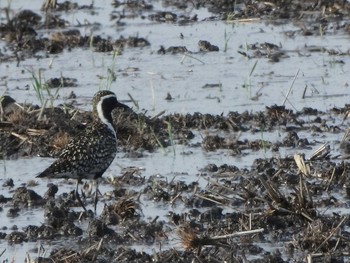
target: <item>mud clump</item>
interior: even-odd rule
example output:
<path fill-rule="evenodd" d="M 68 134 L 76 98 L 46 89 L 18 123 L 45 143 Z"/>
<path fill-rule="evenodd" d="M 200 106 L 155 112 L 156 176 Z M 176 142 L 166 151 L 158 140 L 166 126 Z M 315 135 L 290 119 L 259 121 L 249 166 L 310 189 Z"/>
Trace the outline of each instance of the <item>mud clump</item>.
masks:
<path fill-rule="evenodd" d="M 12 198 L 12 202 L 13 202 L 15 206 L 20 205 L 20 204 L 26 206 L 35 206 L 43 204 L 42 199 L 42 197 L 32 190 L 25 187 L 20 187 L 15 190 L 15 191 Z"/>
<path fill-rule="evenodd" d="M 199 49 L 200 51 L 207 52 L 219 51 L 219 48 L 217 46 L 213 45 L 209 42 L 204 40 L 200 40 L 198 43 Z"/>

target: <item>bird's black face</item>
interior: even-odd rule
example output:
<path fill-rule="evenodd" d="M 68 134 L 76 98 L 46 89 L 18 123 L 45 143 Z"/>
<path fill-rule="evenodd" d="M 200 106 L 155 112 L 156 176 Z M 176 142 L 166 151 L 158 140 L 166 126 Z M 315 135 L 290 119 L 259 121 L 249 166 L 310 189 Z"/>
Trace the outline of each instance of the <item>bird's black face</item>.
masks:
<path fill-rule="evenodd" d="M 101 107 L 103 116 L 111 123 L 112 123 L 112 118 L 111 114 L 113 109 L 117 107 L 118 107 L 119 102 L 117 100 L 116 96 L 110 95 L 108 95 L 101 98 Z"/>
<path fill-rule="evenodd" d="M 93 102 L 94 107 L 93 111 L 97 118 L 99 118 L 101 122 L 106 123 L 104 124 L 112 123 L 112 119 L 111 114 L 112 110 L 117 107 L 119 103 L 117 100 L 116 96 L 113 92 L 105 90 L 96 93 L 94 97 Z"/>

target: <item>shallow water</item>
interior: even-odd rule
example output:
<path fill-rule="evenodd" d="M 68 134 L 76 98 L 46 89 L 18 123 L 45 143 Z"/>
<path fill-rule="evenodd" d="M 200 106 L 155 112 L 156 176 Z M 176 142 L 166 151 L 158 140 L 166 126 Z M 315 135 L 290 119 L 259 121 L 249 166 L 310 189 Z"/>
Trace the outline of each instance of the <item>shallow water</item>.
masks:
<path fill-rule="evenodd" d="M 109 20 L 110 8 L 110 1 L 95 1 L 97 15 L 85 10 L 61 15 L 75 26 L 78 22 L 85 21 L 100 23 L 100 27 L 85 26 L 80 28 L 83 35 L 95 34 L 114 38 L 134 36 L 144 37 L 152 44 L 148 48 L 126 48 L 121 55 L 114 59 L 112 53 L 98 53 L 88 49 L 75 49 L 47 57 L 27 59 L 18 66 L 13 62 L 0 63 L 0 95 L 7 94 L 19 101 L 40 104 L 32 86 L 33 82 L 31 72 L 37 73 L 41 69 L 44 80 L 62 76 L 78 79 L 78 88 L 61 88 L 58 93 L 60 97 L 52 103 L 56 105 L 68 101 L 66 97 L 73 91 L 77 96 L 77 103 L 82 110 L 91 110 L 90 99 L 98 89 L 110 88 L 117 93 L 120 100 L 132 106 L 128 93 L 137 101 L 140 109 L 147 110 L 149 115 L 153 116 L 164 110 L 168 113 L 190 113 L 197 112 L 215 114 L 227 113 L 231 111 L 260 111 L 273 104 L 282 104 L 295 76 L 295 80 L 285 106 L 299 111 L 304 107 L 311 107 L 326 111 L 335 106 L 342 106 L 349 102 L 348 81 L 350 56 L 331 56 L 324 52 L 310 52 L 312 46 L 329 49 L 348 51 L 348 36 L 336 34 L 307 37 L 297 34 L 293 37 L 287 37 L 284 32 L 300 30 L 298 26 L 288 23 L 274 24 L 262 21 L 246 23 L 241 22 L 227 23 L 220 21 L 203 21 L 181 26 L 176 24 L 158 23 L 145 19 L 125 19 L 127 26 L 117 26 L 114 22 Z M 205 177 L 200 176 L 200 170 L 209 163 L 235 165 L 240 168 L 249 168 L 255 158 L 265 158 L 274 155 L 269 151 L 257 151 L 244 156 L 234 157 L 226 150 L 219 150 L 215 152 L 205 152 L 202 148 L 180 145 L 175 145 L 164 150 L 160 149 L 154 153 L 145 153 L 144 157 L 135 159 L 125 158 L 125 153 L 120 153 L 103 177 L 120 176 L 122 168 L 132 166 L 143 168 L 142 176 L 148 178 L 155 175 L 188 182 L 196 180 L 204 187 L 207 182 Z M 13 178 L 16 188 L 35 179 L 35 175 L 47 167 L 54 160 L 43 158 L 30 158 L 25 159 L 1 161 L 0 165 L 1 183 L 8 178 Z M 277 63 L 273 63 L 264 58 L 248 59 L 236 51 L 247 52 L 246 44 L 269 42 L 281 46 L 287 57 Z M 2 222 L 0 226 L 10 229 L 15 225 L 20 229 L 28 225 L 28 221 L 38 225 L 44 220 L 41 209 L 22 210 L 20 217 L 12 218 L 6 217 L 7 210 L 6 205 L 2 213 Z M 23 262 L 27 252 L 38 248 L 38 244 L 30 242 L 12 246 L 7 245 L 6 241 L 0 241 L 0 253 L 6 249 L 1 259 L 15 258 L 15 262 Z M 169 208 L 163 210 L 145 200 L 141 200 L 143 213 L 146 218 L 164 217 Z M 188 55 L 160 55 L 156 53 L 162 44 L 166 48 L 170 46 L 186 46 L 192 53 Z M 300 151 L 309 155 L 324 142 L 330 142 L 334 153 L 341 136 L 315 137 L 315 145 L 312 149 Z M 39 12 L 42 1 L 25 1 L 13 0 L 10 7 L 15 10 L 29 8 L 35 12 Z M 199 40 L 207 40 L 221 49 L 218 53 L 199 53 L 197 44 Z M 263 138 L 272 141 L 281 140 L 280 131 L 271 133 L 257 134 L 241 134 L 242 138 Z M 110 83 L 106 80 L 108 68 L 116 72 L 117 81 Z M 40 180 L 39 184 L 32 188 L 41 195 L 46 192 L 46 184 Z M 204 10 L 191 10 L 191 14 L 198 14 L 200 20 L 209 16 L 208 11 Z M 279 154 L 283 156 L 298 153 L 298 149 L 281 149 Z M 1 194 L 8 196 L 12 189 L 0 186 Z M 109 186 L 101 185 L 100 189 L 102 193 L 111 190 Z M 158 10 L 173 10 L 156 3 Z M 168 92 L 173 97 L 172 101 L 164 100 Z M 201 141 L 201 136 L 197 133 L 193 143 Z M 206 88 L 205 84 L 220 84 L 216 87 Z M 62 184 L 59 191 L 66 191 L 67 184 Z M 256 101 L 251 99 L 258 93 L 262 93 Z M 0 1 L 0 9 L 7 5 L 4 1 Z M 226 32 L 227 51 L 224 52 Z M 46 35 L 50 33 L 44 29 L 41 34 Z M 69 186 L 71 191 L 75 187 L 74 183 Z M 257 60 L 256 69 L 250 74 Z M 301 97 L 306 87 L 305 98 Z M 0 40 L 0 48 L 4 45 Z M 101 203 L 98 211 L 102 211 Z M 341 60 L 346 63 L 336 63 Z M 31 257 L 36 255 L 31 251 Z"/>
<path fill-rule="evenodd" d="M 122 55 L 113 59 L 112 54 L 98 53 L 88 50 L 77 49 L 47 58 L 26 60 L 17 67 L 15 63 L 4 63 L 0 65 L 2 77 L 7 76 L 2 81 L 6 92 L 20 101 L 39 103 L 32 88 L 31 71 L 35 73 L 41 68 L 44 79 L 63 76 L 78 79 L 78 88 L 62 88 L 59 93 L 61 99 L 53 102 L 58 105 L 73 90 L 77 94 L 78 102 L 83 103 L 83 109 L 89 109 L 89 100 L 98 88 L 109 87 L 116 92 L 121 100 L 129 100 L 128 93 L 137 101 L 141 109 L 147 109 L 151 116 L 161 111 L 186 113 L 199 111 L 215 114 L 226 113 L 230 111 L 263 110 L 266 105 L 281 104 L 290 87 L 296 72 L 300 70 L 286 102 L 286 106 L 299 110 L 306 106 L 325 110 L 336 105 L 343 105 L 350 99 L 347 90 L 348 56 L 330 56 L 324 52 L 310 52 L 308 47 L 314 47 L 347 51 L 348 36 L 332 35 L 305 37 L 297 34 L 292 38 L 286 36 L 284 32 L 300 30 L 291 24 L 273 25 L 265 22 L 255 23 L 230 23 L 204 21 L 182 26 L 171 24 L 150 22 L 146 19 L 136 25 L 131 18 L 126 21 L 127 26 L 116 29 L 105 12 L 108 5 L 99 2 L 97 8 L 99 15 L 90 15 L 86 12 L 65 15 L 75 17 L 69 20 L 74 26 L 79 21 L 86 19 L 91 23 L 96 22 L 103 24 L 99 29 L 95 29 L 94 34 L 101 34 L 115 38 L 133 36 L 145 37 L 151 44 L 150 48 L 126 48 Z M 266 59 L 248 59 L 237 53 L 238 50 L 245 52 L 246 44 L 263 43 L 265 42 L 280 45 L 288 57 L 277 63 L 270 62 Z M 185 46 L 194 53 L 184 59 L 184 55 L 158 55 L 157 51 L 162 44 L 165 48 L 172 46 Z M 207 40 L 220 48 L 220 52 L 198 53 L 198 40 Z M 117 81 L 109 84 L 106 79 L 102 80 L 98 77 L 107 77 L 108 67 L 117 73 Z M 90 27 L 80 28 L 83 35 L 90 35 Z M 205 84 L 221 84 L 220 87 L 204 88 Z M 170 102 L 164 99 L 169 91 L 174 100 Z M 250 100 L 257 93 L 262 93 L 257 101 Z M 227 35 L 227 52 L 223 51 L 225 43 L 225 31 Z M 257 65 L 251 76 L 248 76 L 257 60 Z M 345 64 L 336 63 L 336 60 L 343 60 Z M 302 97 L 305 87 L 307 87 L 304 100 Z M 192 13 L 202 13 L 198 9 Z M 17 6 L 14 0 L 11 6 Z M 41 32 L 45 35 L 49 32 Z M 181 33 L 184 37 L 180 38 Z"/>

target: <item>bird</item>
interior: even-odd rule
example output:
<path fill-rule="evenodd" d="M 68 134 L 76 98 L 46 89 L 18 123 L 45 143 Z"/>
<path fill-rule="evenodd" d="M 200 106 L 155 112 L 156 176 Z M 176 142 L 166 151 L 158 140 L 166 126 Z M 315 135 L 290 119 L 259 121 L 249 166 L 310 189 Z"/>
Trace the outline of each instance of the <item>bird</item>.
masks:
<path fill-rule="evenodd" d="M 97 201 L 98 181 L 115 158 L 117 151 L 117 140 L 116 131 L 113 126 L 112 111 L 116 108 L 130 109 L 127 105 L 120 103 L 117 99 L 116 95 L 112 91 L 106 90 L 101 90 L 96 93 L 92 99 L 93 108 L 92 112 L 93 118 L 91 125 L 87 125 L 84 131 L 72 138 L 62 151 L 57 159 L 45 170 L 35 177 L 40 178 L 50 178 L 57 179 L 61 178 L 72 179 L 76 179 L 77 181 L 75 192 L 76 197 L 85 212 L 86 209 L 78 193 L 78 187 L 82 179 L 96 180 L 96 188 L 94 206 L 96 212 Z"/>

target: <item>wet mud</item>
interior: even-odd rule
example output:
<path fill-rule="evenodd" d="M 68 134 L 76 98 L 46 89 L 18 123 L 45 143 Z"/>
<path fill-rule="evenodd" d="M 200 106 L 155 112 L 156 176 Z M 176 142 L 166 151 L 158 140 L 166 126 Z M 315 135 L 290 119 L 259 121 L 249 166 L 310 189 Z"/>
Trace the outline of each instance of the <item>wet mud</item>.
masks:
<path fill-rule="evenodd" d="M 325 211 L 330 208 L 347 209 L 350 196 L 349 163 L 341 159 L 350 153 L 348 139 L 346 135 L 340 146 L 342 153 L 338 155 L 332 154 L 328 144 L 308 158 L 301 154 L 283 157 L 279 154 L 282 149 L 296 149 L 301 153 L 320 144 L 310 135 L 326 136 L 330 134 L 342 137 L 346 132 L 342 124 L 349 111 L 350 106 L 336 107 L 328 111 L 310 108 L 297 111 L 278 105 L 267 106 L 264 111 L 229 112 L 226 116 L 207 113 L 179 114 L 161 113 L 153 117 L 133 109 L 120 108 L 113 111 L 113 121 L 118 137 L 118 150 L 133 158 L 178 144 L 208 152 L 227 150 L 231 156 L 245 156 L 260 151 L 272 151 L 273 157 L 255 159 L 250 169 L 237 167 L 229 163 L 221 165 L 210 163 L 203 167 L 190 183 L 175 179 L 170 181 L 160 176 L 145 178 L 141 169 L 130 167 L 121 174 L 103 179 L 101 183 L 111 185 L 114 191 L 100 194 L 99 202 L 105 204 L 101 214 L 73 209 L 80 206 L 73 191 L 57 195 L 59 186 L 51 183 L 43 197 L 30 189 L 30 185 L 19 185 L 9 179 L 2 186 L 12 191 L 10 196 L 0 195 L 0 204 L 9 208 L 6 217 L 17 218 L 24 210 L 43 208 L 45 219 L 39 226 L 29 225 L 23 229 L 11 229 L 10 235 L 0 231 L 0 239 L 9 244 L 32 242 L 63 241 L 46 254 L 43 247 L 36 262 L 291 262 L 301 262 L 309 258 L 314 262 L 345 262 L 349 254 L 349 217 Z M 130 36 L 117 39 L 82 35 L 78 29 L 66 29 L 67 22 L 60 18 L 59 12 L 85 9 L 93 11 L 94 5 L 84 6 L 69 2 L 57 3 L 46 1 L 41 15 L 25 9 L 12 16 L 7 9 L 7 22 L 0 25 L 0 35 L 8 50 L 0 55 L 0 62 L 20 63 L 31 56 L 40 59 L 43 50 L 48 56 L 78 47 L 93 48 L 94 52 L 114 52 L 120 55 L 127 48 L 141 48 L 150 44 L 145 38 Z M 2 160 L 36 156 L 57 157 L 69 140 L 83 130 L 92 120 L 91 112 L 81 110 L 75 103 L 46 108 L 18 101 L 9 95 L 1 96 L 0 121 L 0 152 Z M 320 33 L 320 27 L 326 31 L 337 24 L 332 30 L 349 31 L 348 19 L 350 12 L 350 4 L 346 1 L 250 1 L 237 5 L 235 1 L 162 1 L 164 5 L 173 6 L 180 10 L 188 8 L 207 8 L 213 14 L 207 20 L 259 19 L 279 22 L 283 19 L 301 23 L 299 31 L 288 33 L 310 35 Z M 125 13 L 111 13 L 111 19 L 123 24 L 124 16 L 133 14 L 145 19 L 165 23 L 197 23 L 197 17 L 167 12 L 152 12 L 152 2 L 129 1 L 125 2 L 113 1 L 114 7 L 124 6 Z M 266 58 L 277 63 L 287 56 L 280 46 L 266 42 L 251 45 L 248 53 L 242 49 L 239 54 L 251 58 Z M 198 42 L 198 50 L 191 51 L 184 46 L 161 47 L 157 53 L 166 55 L 188 52 L 218 52 L 219 48 L 204 39 Z M 140 195 L 148 202 L 160 205 L 168 212 L 165 219 L 143 217 Z M 77 79 L 57 76 L 44 83 L 49 89 L 77 86 Z M 90 181 L 83 185 L 83 202 L 93 204 L 94 195 Z M 276 132 L 282 134 L 277 138 L 245 139 L 241 135 Z M 37 31 L 44 28 L 55 29 L 48 37 L 37 38 Z M 160 246 L 152 253 L 136 249 L 137 246 Z M 270 250 L 260 244 L 268 241 L 279 245 L 279 249 Z M 175 237 L 178 241 L 178 246 L 161 248 Z M 198 185 L 196 176 L 207 180 L 207 186 Z M 165 100 L 173 100 L 169 93 Z M 80 227 L 85 222 L 88 228 Z M 73 92 L 69 97 L 75 99 Z"/>
<path fill-rule="evenodd" d="M 219 257 L 220 261 L 240 262 L 248 255 L 259 255 L 259 262 L 287 262 L 288 258 L 299 257 L 306 251 L 328 254 L 336 248 L 338 252 L 331 260 L 342 262 L 342 251 L 349 251 L 345 228 L 349 222 L 347 218 L 336 214 L 326 215 L 319 211 L 331 206 L 344 207 L 338 196 L 349 199 L 349 163 L 332 161 L 329 148 L 324 150 L 307 160 L 303 156 L 277 157 L 255 160 L 250 170 L 236 167 L 229 164 L 218 166 L 214 163 L 209 164 L 201 169 L 201 176 L 209 181 L 207 187 L 203 188 L 194 181 L 190 184 L 180 181 L 169 182 L 161 178 L 144 178 L 141 171 L 134 168 L 127 169 L 124 174 L 105 179 L 103 183 L 114 185 L 115 190 L 101 200 L 105 205 L 100 215 L 95 215 L 93 211 L 77 212 L 70 208 L 79 206 L 73 191 L 57 196 L 58 186 L 50 183 L 44 197 L 25 186 L 20 187 L 9 180 L 3 186 L 13 189 L 12 196 L 1 197 L 2 204 L 11 207 L 6 216 L 16 218 L 23 209 L 44 206 L 45 222 L 40 226 L 29 225 L 23 230 L 18 229 L 0 236 L 10 244 L 42 240 L 79 238 L 79 244 L 51 250 L 49 260 L 71 262 L 103 262 L 107 261 L 124 262 L 156 261 L 163 262 L 215 262 Z M 200 147 L 205 151 L 215 151 L 219 149 L 229 149 L 232 155 L 242 155 L 265 149 L 278 153 L 280 148 L 292 148 L 303 149 L 312 145 L 301 133 L 308 132 L 343 134 L 341 128 L 328 125 L 330 112 L 322 112 L 316 109 L 306 108 L 298 113 L 280 106 L 270 106 L 264 112 L 248 113 L 229 112 L 227 116 L 196 113 L 183 115 L 179 114 L 165 115 L 149 118 L 143 113 L 136 113 L 130 109 L 117 109 L 112 113 L 118 136 L 119 150 L 129 154 L 151 152 L 160 147 L 168 147 L 175 143 Z M 72 108 L 62 107 L 42 109 L 32 105 L 24 105 L 7 96 L 2 102 L 1 152 L 4 158 L 17 158 L 36 155 L 56 157 L 69 140 L 85 127 L 84 123 L 91 121 L 91 113 Z M 152 220 L 144 220 L 139 203 L 141 193 L 150 202 L 155 202 L 166 207 L 185 207 L 187 212 L 168 212 L 167 221 L 158 220 L 156 215 Z M 145 245 L 166 242 L 168 235 L 177 235 L 184 250 L 171 249 L 154 254 L 142 253 L 130 248 L 135 244 Z M 252 133 L 282 129 L 285 136 L 279 141 L 255 140 L 242 140 L 218 133 Z M 269 253 L 257 244 L 267 239 L 282 243 L 286 240 L 296 240 L 282 245 L 284 251 Z M 252 230 L 252 228 L 262 231 L 240 237 L 231 237 L 231 233 Z M 84 190 L 85 202 L 92 204 L 94 195 L 88 186 Z M 194 131 L 202 131 L 203 139 L 201 144 L 190 143 L 195 137 Z M 345 107 L 332 109 L 339 119 L 349 110 Z M 86 232 L 78 225 L 84 221 L 89 222 Z M 136 187 L 141 190 L 137 191 L 128 190 Z"/>

